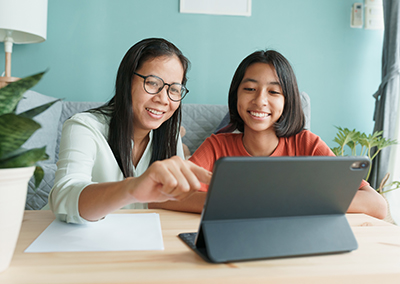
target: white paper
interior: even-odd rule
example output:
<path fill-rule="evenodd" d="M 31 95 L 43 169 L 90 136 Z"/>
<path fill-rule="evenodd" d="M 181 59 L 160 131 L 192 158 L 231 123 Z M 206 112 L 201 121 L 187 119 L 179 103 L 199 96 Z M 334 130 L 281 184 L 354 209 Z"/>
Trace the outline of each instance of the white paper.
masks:
<path fill-rule="evenodd" d="M 109 214 L 105 219 L 98 222 L 93 222 L 85 224 L 70 224 L 56 220 L 51 223 L 42 233 L 25 251 L 27 253 L 50 252 L 66 252 L 89 251 L 120 251 L 143 250 L 164 250 L 159 214 L 153 213 L 147 213 L 145 214 Z"/>
<path fill-rule="evenodd" d="M 180 13 L 208 14 L 221 15 L 251 16 L 251 0 L 180 0 Z"/>

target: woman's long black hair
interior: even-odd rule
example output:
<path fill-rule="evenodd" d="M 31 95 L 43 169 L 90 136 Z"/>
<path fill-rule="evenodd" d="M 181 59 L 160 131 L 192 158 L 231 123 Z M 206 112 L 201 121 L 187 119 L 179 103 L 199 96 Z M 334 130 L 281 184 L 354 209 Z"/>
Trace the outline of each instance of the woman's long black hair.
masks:
<path fill-rule="evenodd" d="M 122 172 L 125 178 L 133 175 L 132 160 L 132 144 L 131 140 L 133 136 L 133 115 L 132 106 L 131 85 L 134 74 L 146 61 L 156 58 L 166 56 L 177 56 L 181 63 L 184 71 L 182 80 L 182 84 L 185 85 L 187 80 L 186 74 L 190 64 L 189 61 L 175 45 L 165 39 L 157 38 L 149 38 L 141 41 L 132 46 L 127 52 L 122 60 L 117 73 L 115 88 L 115 95 L 106 105 L 94 110 L 111 117 L 109 127 L 108 142 Z M 157 129 L 153 130 L 152 155 L 150 164 L 158 160 L 162 160 L 176 155 L 177 142 L 181 120 L 181 104 L 173 115 Z"/>
<path fill-rule="evenodd" d="M 305 121 L 305 117 L 301 105 L 301 100 L 297 82 L 295 75 L 291 66 L 287 59 L 283 55 L 276 51 L 272 50 L 261 50 L 253 53 L 246 57 L 239 65 L 234 75 L 230 86 L 228 102 L 230 115 L 230 130 L 237 129 L 242 132 L 244 131 L 244 122 L 240 116 L 237 109 L 237 95 L 238 89 L 248 67 L 255 63 L 265 63 L 273 66 L 276 71 L 283 94 L 285 98 L 284 109 L 282 114 L 278 121 L 274 125 L 276 133 L 278 137 L 287 137 L 295 135 L 304 129 Z"/>

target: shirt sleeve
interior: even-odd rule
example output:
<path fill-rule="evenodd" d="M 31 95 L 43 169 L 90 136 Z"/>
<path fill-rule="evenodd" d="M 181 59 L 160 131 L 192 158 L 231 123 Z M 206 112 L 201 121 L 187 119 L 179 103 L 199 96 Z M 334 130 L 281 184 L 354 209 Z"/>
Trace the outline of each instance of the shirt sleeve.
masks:
<path fill-rule="evenodd" d="M 207 138 L 192 155 L 189 160 L 199 166 L 211 172 L 213 169 L 214 163 L 216 162 L 217 158 L 217 154 L 218 150 L 215 147 L 215 143 L 213 143 L 214 136 L 212 135 L 213 136 Z M 204 192 L 208 191 L 208 185 L 202 183 L 200 191 Z"/>
<path fill-rule="evenodd" d="M 183 148 L 181 135 L 179 134 L 177 142 L 177 151 L 176 149 L 177 156 L 181 157 L 184 161 L 185 158 Z"/>
<path fill-rule="evenodd" d="M 78 206 L 79 197 L 83 189 L 87 186 L 94 183 L 92 180 L 92 173 L 96 152 L 97 145 L 96 140 L 96 134 L 91 127 L 77 120 L 69 119 L 64 123 L 62 133 L 60 145 L 59 158 L 57 165 L 58 169 L 55 175 L 55 180 L 54 185 L 49 195 L 49 202 L 50 208 L 59 220 L 70 223 L 83 223 L 88 222 L 80 216 Z"/>
<path fill-rule="evenodd" d="M 327 144 L 318 136 L 307 130 L 302 132 L 301 131 L 300 135 L 296 136 L 297 141 L 296 143 L 301 151 L 305 151 L 302 154 L 305 156 L 335 156 L 335 155 L 331 150 Z"/>

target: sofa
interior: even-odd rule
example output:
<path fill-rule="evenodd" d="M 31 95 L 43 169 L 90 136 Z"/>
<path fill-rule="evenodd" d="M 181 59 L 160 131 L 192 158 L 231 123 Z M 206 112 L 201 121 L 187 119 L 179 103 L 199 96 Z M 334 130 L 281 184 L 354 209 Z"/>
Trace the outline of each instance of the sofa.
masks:
<path fill-rule="evenodd" d="M 48 202 L 48 196 L 54 182 L 55 172 L 57 168 L 56 163 L 58 159 L 59 145 L 63 123 L 74 114 L 80 112 L 102 105 L 105 102 L 75 102 L 59 100 L 44 112 L 35 117 L 36 121 L 41 124 L 42 128 L 35 132 L 33 136 L 22 146 L 28 148 L 42 147 L 46 144 L 46 149 L 49 159 L 38 163 L 44 170 L 45 174 L 40 186 L 35 190 L 33 177 L 29 182 L 25 210 L 38 210 L 43 208 Z M 188 104 L 182 103 L 182 125 L 185 129 L 186 133 L 183 137 L 183 142 L 189 149 L 192 154 L 206 138 L 229 123 L 228 105 Z M 24 111 L 51 101 L 57 100 L 57 98 L 44 95 L 30 90 L 25 93 L 23 98 L 17 108 L 17 113 Z M 311 113 L 309 96 L 303 92 L 301 94 L 303 110 L 306 118 L 306 129 L 310 129 L 310 117 Z"/>

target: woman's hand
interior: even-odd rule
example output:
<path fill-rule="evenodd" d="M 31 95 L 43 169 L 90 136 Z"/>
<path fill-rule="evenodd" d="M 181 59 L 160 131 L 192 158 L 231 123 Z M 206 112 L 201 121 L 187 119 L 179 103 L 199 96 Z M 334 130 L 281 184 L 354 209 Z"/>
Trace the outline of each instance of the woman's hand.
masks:
<path fill-rule="evenodd" d="M 170 200 L 183 200 L 199 190 L 201 186 L 200 182 L 207 184 L 209 184 L 212 173 L 200 167 L 189 161 L 184 160 L 177 156 L 172 157 L 172 158 L 161 161 L 156 161 L 148 168 L 146 172 L 139 177 L 135 178 L 131 178 L 130 187 L 129 191 L 135 200 L 134 202 L 162 202 Z"/>
<path fill-rule="evenodd" d="M 184 160 L 176 156 L 169 159 L 154 162 L 140 177 L 131 177 L 119 182 L 112 182 L 93 184 L 86 187 L 81 193 L 79 199 L 79 210 L 80 216 L 87 220 L 92 221 L 98 220 L 110 213 L 126 205 L 137 202 L 147 203 L 148 202 L 162 202 L 170 200 L 181 200 L 190 196 L 200 188 L 200 182 L 209 184 L 212 173 L 200 167 L 189 161 Z"/>

